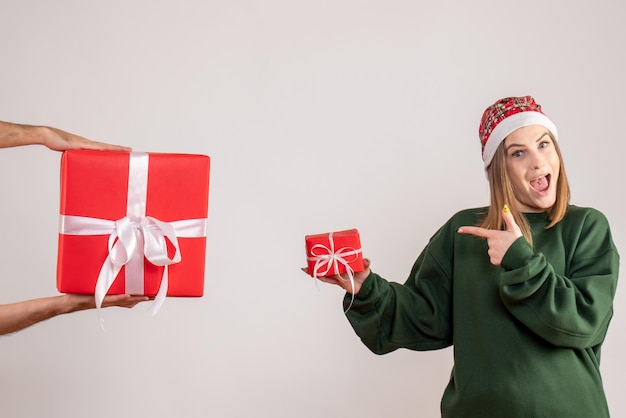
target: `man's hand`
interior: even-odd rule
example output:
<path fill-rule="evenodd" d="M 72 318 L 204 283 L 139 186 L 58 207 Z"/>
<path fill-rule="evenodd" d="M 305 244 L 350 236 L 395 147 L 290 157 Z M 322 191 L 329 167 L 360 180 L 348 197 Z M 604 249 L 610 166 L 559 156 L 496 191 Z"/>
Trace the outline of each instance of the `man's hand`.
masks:
<path fill-rule="evenodd" d="M 18 124 L 0 121 L 0 148 L 4 148 L 38 144 L 43 145 L 52 150 L 59 151 L 74 149 L 104 150 L 129 152 L 133 149 L 129 147 L 109 144 L 90 140 L 85 138 L 53 127 Z"/>
<path fill-rule="evenodd" d="M 64 294 L 55 296 L 28 300 L 10 304 L 0 305 L 0 335 L 12 333 L 57 316 L 74 312 L 95 308 L 95 300 L 93 295 Z M 122 295 L 107 295 L 104 299 L 102 307 L 107 307 L 116 306 L 120 307 L 131 308 L 141 302 L 150 300 L 151 298 L 147 296 L 120 294 Z"/>
<path fill-rule="evenodd" d="M 102 308 L 115 306 L 117 307 L 132 308 L 139 303 L 150 300 L 151 298 L 147 296 L 139 295 L 120 294 L 116 295 L 106 295 L 103 301 Z M 95 308 L 95 299 L 93 295 L 77 294 L 66 294 L 62 296 L 67 300 L 64 303 L 68 312 L 73 312 L 82 310 Z"/>
<path fill-rule="evenodd" d="M 54 128 L 48 127 L 41 127 L 41 143 L 52 150 L 59 151 L 74 149 L 102 150 L 113 151 L 121 151 L 130 152 L 132 148 L 123 146 L 115 145 L 93 141 L 77 135 Z"/>

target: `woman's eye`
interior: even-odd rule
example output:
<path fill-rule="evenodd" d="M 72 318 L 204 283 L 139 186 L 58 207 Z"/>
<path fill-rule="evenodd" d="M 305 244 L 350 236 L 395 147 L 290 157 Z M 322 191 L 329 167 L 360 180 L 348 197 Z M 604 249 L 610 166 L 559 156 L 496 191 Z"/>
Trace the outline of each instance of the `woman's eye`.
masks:
<path fill-rule="evenodd" d="M 517 158 L 522 156 L 522 151 L 520 150 L 516 151 L 514 151 L 511 155 L 512 157 Z"/>
<path fill-rule="evenodd" d="M 542 141 L 539 146 L 541 148 L 545 148 L 549 146 L 549 142 L 547 141 Z"/>

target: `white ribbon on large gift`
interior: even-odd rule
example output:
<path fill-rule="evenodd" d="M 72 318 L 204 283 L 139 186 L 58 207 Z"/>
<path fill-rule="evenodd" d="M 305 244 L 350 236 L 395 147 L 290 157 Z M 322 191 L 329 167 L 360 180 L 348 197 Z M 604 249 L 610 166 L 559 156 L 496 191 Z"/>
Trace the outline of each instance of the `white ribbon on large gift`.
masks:
<path fill-rule="evenodd" d="M 197 237 L 206 237 L 207 218 L 181 220 L 170 222 L 165 222 L 146 215 L 146 205 L 149 157 L 147 153 L 132 152 L 130 156 L 127 204 L 127 216 L 115 221 L 97 218 L 66 215 L 60 215 L 60 233 L 70 235 L 109 235 L 108 244 L 108 254 L 102 265 L 95 287 L 95 297 L 96 307 L 100 310 L 104 298 L 123 266 L 125 266 L 125 293 L 139 295 L 144 293 L 144 257 L 155 266 L 164 266 L 161 284 L 150 309 L 153 316 L 160 309 L 166 297 L 168 288 L 168 266 L 180 262 L 181 258 L 178 238 Z M 175 251 L 173 256 L 169 258 L 166 238 L 173 246 Z"/>
<path fill-rule="evenodd" d="M 307 257 L 308 261 L 315 261 L 313 272 L 313 276 L 316 280 L 318 276 L 326 276 L 332 270 L 335 275 L 340 275 L 339 264 L 344 266 L 348 275 L 352 288 L 350 305 L 346 309 L 344 313 L 350 309 L 354 301 L 354 271 L 349 263 L 355 261 L 362 250 L 351 247 L 342 247 L 336 251 L 332 232 L 328 236 L 329 243 L 329 247 L 322 244 L 313 245 L 309 251 L 311 256 Z M 355 256 L 350 262 L 345 258 L 350 256 Z M 315 249 L 321 249 L 322 253 L 316 253 Z"/>

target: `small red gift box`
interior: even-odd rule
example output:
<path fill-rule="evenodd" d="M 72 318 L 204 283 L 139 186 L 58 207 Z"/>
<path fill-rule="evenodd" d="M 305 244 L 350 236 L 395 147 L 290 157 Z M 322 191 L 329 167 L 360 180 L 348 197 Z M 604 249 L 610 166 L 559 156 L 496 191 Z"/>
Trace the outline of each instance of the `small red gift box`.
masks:
<path fill-rule="evenodd" d="M 357 228 L 348 230 L 305 236 L 305 244 L 307 257 L 307 261 L 309 274 L 313 277 L 320 277 L 339 274 L 360 272 L 364 270 L 361 246 L 359 234 Z"/>
<path fill-rule="evenodd" d="M 57 288 L 62 293 L 95 294 L 97 303 L 107 294 L 133 294 L 199 297 L 203 295 L 206 252 L 206 221 L 208 210 L 208 193 L 210 160 L 209 156 L 193 154 L 134 153 L 82 150 L 64 151 L 61 160 L 60 218 L 57 271 Z"/>

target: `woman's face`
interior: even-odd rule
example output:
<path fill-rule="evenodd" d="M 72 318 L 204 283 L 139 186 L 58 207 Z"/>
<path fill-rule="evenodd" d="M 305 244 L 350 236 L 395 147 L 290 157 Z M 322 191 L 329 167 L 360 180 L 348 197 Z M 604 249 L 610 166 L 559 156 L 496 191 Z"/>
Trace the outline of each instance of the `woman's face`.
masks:
<path fill-rule="evenodd" d="M 556 188 L 559 175 L 560 164 L 559 157 L 552 140 L 546 128 L 540 125 L 531 125 L 519 128 L 508 135 L 504 142 L 506 153 L 506 168 L 512 184 L 514 194 L 521 212 L 542 212 L 553 206 L 556 200 Z"/>

